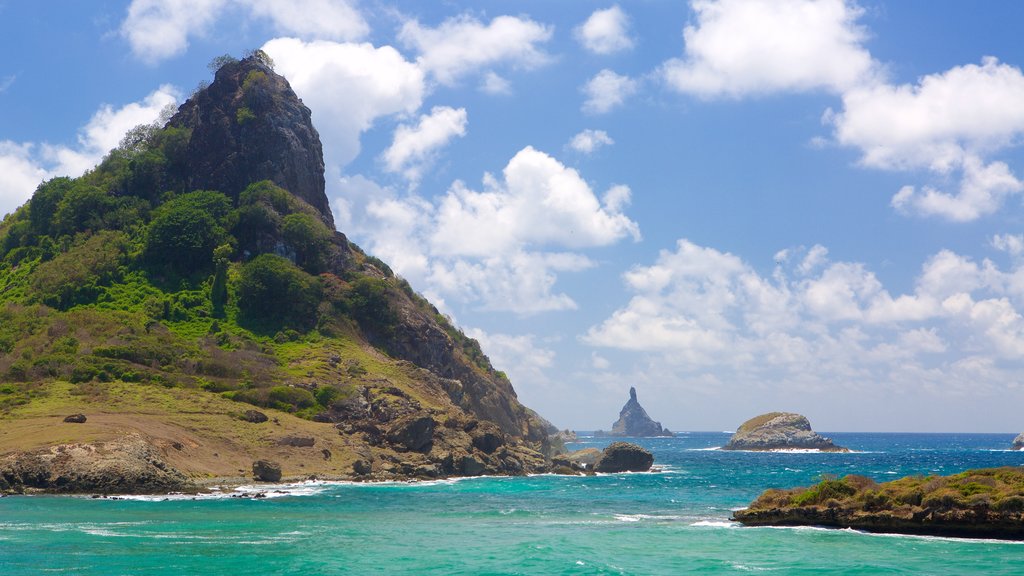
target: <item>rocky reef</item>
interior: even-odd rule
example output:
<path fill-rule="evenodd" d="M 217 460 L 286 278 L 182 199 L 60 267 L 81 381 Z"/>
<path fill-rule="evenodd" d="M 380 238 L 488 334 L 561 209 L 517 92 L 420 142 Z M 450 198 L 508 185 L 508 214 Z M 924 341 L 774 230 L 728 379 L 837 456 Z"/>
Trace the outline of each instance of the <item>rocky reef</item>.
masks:
<path fill-rule="evenodd" d="M 826 452 L 849 452 L 847 448 L 836 446 L 830 439 L 813 432 L 807 418 L 799 414 L 782 412 L 772 412 L 752 418 L 741 425 L 721 450 L 729 450 L 768 451 L 793 449 L 806 450 L 818 450 Z"/>
<path fill-rule="evenodd" d="M 818 526 L 855 529 L 872 532 L 1024 540 L 1024 469 L 1017 467 L 971 470 L 951 476 L 914 476 L 880 484 L 869 478 L 851 475 L 840 479 L 828 478 L 811 487 L 786 490 L 771 489 L 765 492 L 747 508 L 734 513 L 733 520 L 749 526 Z"/>
<path fill-rule="evenodd" d="M 675 435 L 661 426 L 660 422 L 653 421 L 638 401 L 635 387 L 631 387 L 629 391 L 630 398 L 620 411 L 618 420 L 614 423 L 610 432 L 600 430 L 595 432 L 595 436 L 631 437 L 670 437 Z"/>

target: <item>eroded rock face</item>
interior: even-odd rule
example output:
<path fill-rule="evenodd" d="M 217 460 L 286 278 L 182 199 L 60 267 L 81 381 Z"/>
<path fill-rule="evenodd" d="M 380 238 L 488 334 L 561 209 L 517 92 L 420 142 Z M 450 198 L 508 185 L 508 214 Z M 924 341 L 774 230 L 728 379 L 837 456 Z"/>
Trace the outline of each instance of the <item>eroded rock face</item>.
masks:
<path fill-rule="evenodd" d="M 334 225 L 325 190 L 323 153 L 319 136 L 311 121 L 311 112 L 297 97 L 287 81 L 254 56 L 220 67 L 211 85 L 188 100 L 169 121 L 170 126 L 191 129 L 186 162 L 189 189 L 217 190 L 235 199 L 252 182 L 270 180 L 315 207 L 332 230 Z"/>
<path fill-rule="evenodd" d="M 650 470 L 653 464 L 654 458 L 651 452 L 635 444 L 623 442 L 614 442 L 603 450 L 602 454 L 595 463 L 594 468 L 597 472 L 614 473 L 630 471 L 634 472 Z"/>
<path fill-rule="evenodd" d="M 765 451 L 793 449 L 830 451 L 831 452 L 846 452 L 850 450 L 835 445 L 830 439 L 813 432 L 807 418 L 799 414 L 780 412 L 772 412 L 752 418 L 739 427 L 723 450 L 742 450 Z"/>
<path fill-rule="evenodd" d="M 269 482 L 277 482 L 281 480 L 282 474 L 281 466 L 277 463 L 266 460 L 258 460 L 253 463 L 252 470 L 254 479 L 258 481 Z"/>
<path fill-rule="evenodd" d="M 613 425 L 610 434 L 600 431 L 595 435 L 604 436 L 629 437 L 641 437 L 674 436 L 672 432 L 662 427 L 660 422 L 653 421 L 638 401 L 635 387 L 630 387 L 630 398 L 620 411 L 619 418 Z"/>

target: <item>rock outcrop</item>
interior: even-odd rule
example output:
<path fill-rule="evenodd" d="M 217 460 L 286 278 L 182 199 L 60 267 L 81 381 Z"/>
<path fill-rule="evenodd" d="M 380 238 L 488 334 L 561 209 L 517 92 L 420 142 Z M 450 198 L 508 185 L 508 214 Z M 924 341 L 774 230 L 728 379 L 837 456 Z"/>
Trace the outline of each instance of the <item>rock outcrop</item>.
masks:
<path fill-rule="evenodd" d="M 11 454 L 0 460 L 0 490 L 11 492 L 91 493 L 110 494 L 160 493 L 188 489 L 191 485 L 184 475 L 167 464 L 147 441 L 136 435 L 129 435 L 110 442 L 96 443 L 62 444 L 36 451 Z"/>
<path fill-rule="evenodd" d="M 1015 450 L 1024 450 L 1024 432 L 1016 436 L 1012 443 L 1012 448 Z"/>
<path fill-rule="evenodd" d="M 807 418 L 799 414 L 780 412 L 772 412 L 752 418 L 741 425 L 722 449 L 729 450 L 767 451 L 782 450 L 819 450 L 825 452 L 848 452 L 848 449 L 835 445 L 830 439 L 813 432 Z"/>
<path fill-rule="evenodd" d="M 672 432 L 662 427 L 660 422 L 653 421 L 638 401 L 635 388 L 631 387 L 629 392 L 630 398 L 620 411 L 619 418 L 613 425 L 610 432 L 596 431 L 595 436 L 633 437 L 642 437 L 675 436 Z"/>
<path fill-rule="evenodd" d="M 631 472 L 641 472 L 650 470 L 653 464 L 654 458 L 651 452 L 635 444 L 623 442 L 615 442 L 604 449 L 594 465 L 594 471 L 606 473 Z"/>
<path fill-rule="evenodd" d="M 281 466 L 276 462 L 265 460 L 258 460 L 253 463 L 252 468 L 253 478 L 258 481 L 269 482 L 279 482 L 282 477 L 282 473 Z"/>
<path fill-rule="evenodd" d="M 170 126 L 192 130 L 187 147 L 185 172 L 189 189 L 218 190 L 235 199 L 252 182 L 271 180 L 317 209 L 324 221 L 333 229 L 333 219 L 325 190 L 324 165 L 321 142 L 311 120 L 311 112 L 297 97 L 287 81 L 257 57 L 249 57 L 239 61 L 225 64 L 216 73 L 214 81 L 187 101 L 169 121 Z"/>

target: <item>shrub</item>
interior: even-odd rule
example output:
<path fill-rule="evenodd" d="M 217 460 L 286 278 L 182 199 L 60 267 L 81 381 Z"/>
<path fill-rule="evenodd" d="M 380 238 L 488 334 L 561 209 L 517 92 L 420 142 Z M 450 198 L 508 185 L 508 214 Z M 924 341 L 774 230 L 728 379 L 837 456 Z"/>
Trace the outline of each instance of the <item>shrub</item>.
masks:
<path fill-rule="evenodd" d="M 220 192 L 196 191 L 171 200 L 159 208 L 147 231 L 145 252 L 147 261 L 152 265 L 167 268 L 179 275 L 187 276 L 193 273 L 204 273 L 209 271 L 213 263 L 213 250 L 227 240 L 227 234 L 222 225 L 230 209 L 230 200 Z"/>
<path fill-rule="evenodd" d="M 50 306 L 61 309 L 66 309 L 74 305 L 87 303 L 94 300 L 101 286 L 116 278 L 124 261 L 129 244 L 128 239 L 122 232 L 104 231 L 86 239 L 82 244 L 37 267 L 32 277 L 32 289 L 37 299 Z"/>
<path fill-rule="evenodd" d="M 262 254 L 243 266 L 239 283 L 239 308 L 245 322 L 255 327 L 267 329 L 273 332 L 288 328 L 307 330 L 316 324 L 318 307 L 322 290 L 319 281 L 301 270 L 286 259 L 270 254 Z"/>
<path fill-rule="evenodd" d="M 807 505 L 820 504 L 830 499 L 842 500 L 856 493 L 856 489 L 842 480 L 838 480 L 833 478 L 826 478 L 819 483 L 800 494 L 794 496 L 793 503 L 799 506 Z"/>
<path fill-rule="evenodd" d="M 283 221 L 282 232 L 284 242 L 295 251 L 296 263 L 306 271 L 312 274 L 317 274 L 325 268 L 326 250 L 329 245 L 332 234 L 325 224 L 318 219 L 303 213 L 296 213 L 286 216 Z"/>
<path fill-rule="evenodd" d="M 87 184 L 82 179 L 74 182 L 63 196 L 57 206 L 54 217 L 54 233 L 61 235 L 72 235 L 78 232 L 97 231 L 107 227 L 107 217 L 116 209 L 117 199 L 97 187 Z"/>
<path fill-rule="evenodd" d="M 300 409 L 308 408 L 316 405 L 316 399 L 310 391 L 302 388 L 287 386 L 275 386 L 270 389 L 268 393 L 268 397 L 271 407 L 289 411 L 294 411 Z"/>

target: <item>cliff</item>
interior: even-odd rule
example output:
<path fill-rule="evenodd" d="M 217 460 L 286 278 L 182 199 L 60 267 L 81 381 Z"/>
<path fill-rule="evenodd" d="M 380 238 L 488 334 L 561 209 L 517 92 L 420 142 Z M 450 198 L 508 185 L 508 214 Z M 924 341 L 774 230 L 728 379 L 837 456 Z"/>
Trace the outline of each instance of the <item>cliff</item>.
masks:
<path fill-rule="evenodd" d="M 862 530 L 874 532 L 983 538 L 1024 539 L 1024 471 L 1020 468 L 1002 468 L 971 470 L 951 476 L 914 476 L 880 484 L 866 477 L 850 475 L 840 479 L 826 479 L 814 486 L 787 490 L 772 489 L 763 493 L 748 508 L 734 512 L 734 520 L 750 526 L 821 526 Z"/>
<path fill-rule="evenodd" d="M 165 126 L 141 127 L 93 171 L 77 179 L 56 178 L 40 185 L 30 202 L 0 224 L 0 431 L 0 490 L 131 492 L 168 490 L 214 477 L 252 478 L 254 461 L 265 460 L 286 479 L 309 476 L 372 479 L 539 473 L 550 468 L 552 426 L 520 403 L 509 380 L 492 366 L 477 342 L 462 333 L 383 262 L 366 254 L 334 228 L 324 188 L 322 147 L 310 112 L 260 53 L 222 65 L 211 84 L 191 97 Z M 116 478 L 119 469 L 138 470 L 126 484 Z M 94 470 L 88 477 L 70 472 L 72 468 Z"/>
<path fill-rule="evenodd" d="M 813 431 L 807 418 L 799 414 L 780 412 L 772 412 L 752 418 L 741 425 L 722 449 L 727 450 L 742 450 L 765 451 L 793 449 L 808 450 L 818 450 L 828 452 L 848 452 L 848 449 L 836 445 L 829 439 L 821 436 Z"/>
<path fill-rule="evenodd" d="M 618 420 L 613 424 L 611 432 L 597 431 L 594 435 L 601 436 L 626 437 L 640 437 L 675 436 L 672 432 L 662 427 L 660 423 L 651 419 L 644 408 L 638 402 L 635 388 L 631 387 L 629 392 L 630 398 L 620 411 Z"/>

